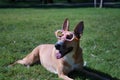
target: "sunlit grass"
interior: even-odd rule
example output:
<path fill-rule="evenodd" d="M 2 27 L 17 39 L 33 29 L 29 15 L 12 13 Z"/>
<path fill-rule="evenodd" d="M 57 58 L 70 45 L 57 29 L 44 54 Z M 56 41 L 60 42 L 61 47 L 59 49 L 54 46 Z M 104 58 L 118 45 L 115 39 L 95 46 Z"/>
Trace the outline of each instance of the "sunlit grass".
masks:
<path fill-rule="evenodd" d="M 115 77 L 120 78 L 120 53 L 119 55 L 120 48 L 120 44 L 119 46 L 120 40 L 119 34 L 120 30 L 120 9 L 103 9 L 83 8 L 74 8 L 72 9 L 0 9 L 0 80 L 16 80 L 14 79 L 21 80 L 54 80 L 54 79 L 58 80 L 58 76 L 51 73 L 47 71 L 40 65 L 35 65 L 29 68 L 29 69 L 25 67 L 20 65 L 16 65 L 15 67 L 10 68 L 6 67 L 11 63 L 17 60 L 22 58 L 27 54 L 32 51 L 33 48 L 40 44 L 51 43 L 55 44 L 56 40 L 56 39 L 54 35 L 54 31 L 58 29 L 61 29 L 62 24 L 65 18 L 69 18 L 70 22 L 70 29 L 73 30 L 76 25 L 80 20 L 84 21 L 85 27 L 84 33 L 81 40 L 81 45 L 83 49 L 84 55 L 84 60 L 87 61 L 87 66 L 101 71 L 109 74 L 113 77 Z M 80 80 L 80 78 L 76 78 L 76 80 Z"/>

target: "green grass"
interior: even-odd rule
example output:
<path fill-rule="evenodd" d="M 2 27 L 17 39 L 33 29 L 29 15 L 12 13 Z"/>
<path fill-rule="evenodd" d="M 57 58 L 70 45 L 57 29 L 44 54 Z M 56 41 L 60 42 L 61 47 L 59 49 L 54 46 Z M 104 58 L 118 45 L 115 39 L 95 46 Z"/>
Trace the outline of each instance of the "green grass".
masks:
<path fill-rule="evenodd" d="M 35 65 L 29 68 L 29 69 L 21 65 L 17 65 L 11 68 L 6 67 L 15 61 L 19 59 L 21 59 L 30 52 L 31 52 L 33 48 L 40 44 L 50 43 L 54 44 L 57 40 L 54 35 L 54 31 L 58 29 L 61 29 L 62 24 L 65 18 L 69 18 L 70 22 L 70 29 L 73 30 L 75 26 L 79 21 L 83 20 L 85 25 L 85 28 L 84 33 L 81 39 L 81 45 L 83 49 L 84 56 L 84 60 L 87 61 L 87 66 L 93 69 L 95 69 L 108 74 L 112 76 L 112 77 L 116 77 L 120 79 L 120 32 L 120 9 L 98 9 L 88 8 L 58 9 L 32 9 L 27 8 L 29 9 L 0 9 L 0 80 L 59 80 L 58 76 L 47 71 L 40 65 Z M 74 80 L 81 80 L 80 76 Z"/>

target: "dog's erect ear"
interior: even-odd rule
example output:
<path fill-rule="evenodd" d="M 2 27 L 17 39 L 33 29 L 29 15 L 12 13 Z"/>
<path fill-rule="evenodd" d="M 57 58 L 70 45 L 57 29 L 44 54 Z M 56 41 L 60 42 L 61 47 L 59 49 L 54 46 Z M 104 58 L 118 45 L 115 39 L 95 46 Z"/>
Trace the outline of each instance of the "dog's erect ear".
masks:
<path fill-rule="evenodd" d="M 80 22 L 79 22 L 74 30 L 74 33 L 77 38 L 80 38 L 83 32 L 84 26 L 84 22 L 82 21 Z"/>
<path fill-rule="evenodd" d="M 68 31 L 69 29 L 69 22 L 68 18 L 66 18 L 63 24 L 63 29 L 64 31 Z"/>

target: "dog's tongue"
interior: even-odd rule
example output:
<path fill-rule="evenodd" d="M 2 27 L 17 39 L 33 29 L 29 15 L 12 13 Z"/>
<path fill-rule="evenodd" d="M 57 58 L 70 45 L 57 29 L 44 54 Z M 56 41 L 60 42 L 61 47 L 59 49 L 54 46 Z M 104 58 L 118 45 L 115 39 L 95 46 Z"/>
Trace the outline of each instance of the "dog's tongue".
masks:
<path fill-rule="evenodd" d="M 56 58 L 59 59 L 63 56 L 58 52 L 57 54 L 56 52 Z"/>

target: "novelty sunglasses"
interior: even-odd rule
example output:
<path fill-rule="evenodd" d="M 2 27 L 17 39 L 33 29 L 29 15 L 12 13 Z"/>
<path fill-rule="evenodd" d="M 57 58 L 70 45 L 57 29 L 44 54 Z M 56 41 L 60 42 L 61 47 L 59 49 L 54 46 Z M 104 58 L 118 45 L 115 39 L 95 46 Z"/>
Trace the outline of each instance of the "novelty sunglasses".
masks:
<path fill-rule="evenodd" d="M 66 35 L 65 38 L 66 41 L 72 41 L 73 39 L 77 39 L 78 41 L 78 38 L 76 38 L 73 32 L 68 32 L 70 33 Z M 65 34 L 64 35 L 63 30 L 58 30 L 54 33 L 56 33 L 56 37 L 59 39 L 63 37 Z"/>

